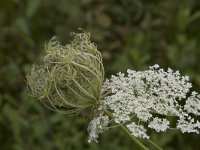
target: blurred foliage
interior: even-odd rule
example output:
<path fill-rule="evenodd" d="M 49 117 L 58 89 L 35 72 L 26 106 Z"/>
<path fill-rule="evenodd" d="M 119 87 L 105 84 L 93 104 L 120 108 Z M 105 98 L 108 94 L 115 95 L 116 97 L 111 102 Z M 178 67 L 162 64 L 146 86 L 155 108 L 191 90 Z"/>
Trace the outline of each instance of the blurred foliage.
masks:
<path fill-rule="evenodd" d="M 81 116 L 71 117 L 49 111 L 33 98 L 29 96 L 26 90 L 25 77 L 25 73 L 30 68 L 32 63 L 38 61 L 40 56 L 43 52 L 44 44 L 54 35 L 58 36 L 63 43 L 69 39 L 69 32 L 76 31 L 79 27 L 91 33 L 92 39 L 97 45 L 103 56 L 107 77 L 111 74 L 121 71 L 125 71 L 129 68 L 136 69 L 144 69 L 153 64 L 158 63 L 164 68 L 169 67 L 180 70 L 184 74 L 189 74 L 196 90 L 200 92 L 200 30 L 200 0 L 194 0 L 109 0 L 61 0 L 57 1 L 51 0 L 0 0 L 0 150 L 80 150 L 84 149 L 93 150 L 107 149 L 122 150 L 134 149 L 134 145 L 129 138 L 116 128 L 102 134 L 98 144 L 87 144 L 87 130 L 88 119 Z M 152 133 L 152 140 L 157 143 L 166 150 L 199 150 L 200 146 L 199 140 L 200 136 L 195 134 L 186 134 L 182 135 L 179 131 L 168 131 L 170 132 L 157 134 Z"/>

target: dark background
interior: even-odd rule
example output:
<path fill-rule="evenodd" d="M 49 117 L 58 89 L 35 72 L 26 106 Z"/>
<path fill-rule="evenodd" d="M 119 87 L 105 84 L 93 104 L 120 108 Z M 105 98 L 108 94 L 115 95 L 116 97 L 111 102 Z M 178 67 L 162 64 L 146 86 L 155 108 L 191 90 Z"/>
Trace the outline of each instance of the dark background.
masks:
<path fill-rule="evenodd" d="M 0 150 L 81 150 L 85 149 L 92 150 L 127 150 L 135 148 L 133 142 L 117 128 L 112 129 L 103 133 L 100 138 L 98 143 L 87 144 L 87 131 L 88 119 L 83 117 L 71 117 L 57 113 L 52 112 L 45 108 L 27 93 L 25 74 L 30 68 L 33 62 L 38 62 L 43 51 L 45 43 L 49 41 L 53 35 L 57 35 L 64 44 L 70 39 L 69 35 L 72 30 L 76 32 L 79 27 L 91 33 L 92 39 L 97 45 L 103 56 L 104 63 L 107 77 L 120 71 L 125 72 L 128 68 L 139 70 L 147 69 L 149 65 L 158 64 L 164 68 L 170 67 L 175 70 L 179 70 L 184 75 L 189 75 L 195 90 L 200 91 L 200 0 L 0 0 Z M 200 136 L 196 134 L 182 134 L 178 131 L 170 131 L 166 133 L 151 133 L 152 140 L 166 150 L 200 150 Z"/>

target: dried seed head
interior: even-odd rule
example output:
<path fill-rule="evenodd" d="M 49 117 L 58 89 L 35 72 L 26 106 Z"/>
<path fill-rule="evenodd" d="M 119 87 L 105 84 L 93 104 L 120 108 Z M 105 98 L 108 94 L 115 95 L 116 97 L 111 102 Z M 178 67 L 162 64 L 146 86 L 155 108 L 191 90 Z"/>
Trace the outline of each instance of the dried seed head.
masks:
<path fill-rule="evenodd" d="M 104 70 L 102 62 L 102 57 L 100 53 L 97 49 L 95 45 L 90 41 L 90 35 L 84 32 L 82 33 L 72 33 L 73 39 L 70 43 L 62 46 L 56 37 L 53 37 L 45 47 L 46 54 L 41 62 L 41 65 L 33 65 L 31 71 L 27 76 L 27 83 L 30 90 L 33 95 L 38 98 L 46 105 L 52 109 L 57 111 L 61 111 L 70 114 L 78 113 L 79 112 L 98 103 L 99 98 L 104 78 Z"/>

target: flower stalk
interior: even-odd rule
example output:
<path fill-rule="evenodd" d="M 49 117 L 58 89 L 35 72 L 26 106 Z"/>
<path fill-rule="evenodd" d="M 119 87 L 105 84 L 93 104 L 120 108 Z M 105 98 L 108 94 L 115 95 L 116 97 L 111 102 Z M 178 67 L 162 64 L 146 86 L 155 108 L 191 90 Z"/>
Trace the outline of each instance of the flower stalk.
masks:
<path fill-rule="evenodd" d="M 119 124 L 119 127 L 132 141 L 136 144 L 139 149 L 144 150 L 150 150 L 148 148 L 137 139 L 133 136 L 125 126 L 121 124 L 120 126 Z M 149 139 L 147 139 L 148 143 L 149 143 L 154 146 L 155 149 L 158 150 L 164 150 L 152 141 Z M 108 111 L 105 111 L 105 114 L 111 118 L 114 119 L 113 115 Z"/>
<path fill-rule="evenodd" d="M 122 125 L 119 125 L 119 128 L 133 141 L 140 150 L 150 150 L 145 146 L 141 143 L 141 142 L 131 135 L 131 134 L 127 129 L 127 128 Z M 108 111 L 105 111 L 105 114 L 111 118 L 114 119 L 113 115 Z"/>

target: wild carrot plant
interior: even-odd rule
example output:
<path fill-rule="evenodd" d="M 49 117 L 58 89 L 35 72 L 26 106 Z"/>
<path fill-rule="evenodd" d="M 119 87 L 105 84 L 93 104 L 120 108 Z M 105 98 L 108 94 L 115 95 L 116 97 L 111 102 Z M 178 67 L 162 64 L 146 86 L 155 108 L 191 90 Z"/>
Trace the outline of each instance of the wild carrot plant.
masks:
<path fill-rule="evenodd" d="M 190 132 L 199 133 L 200 124 L 196 117 L 200 115 L 200 94 L 195 91 L 191 91 L 192 84 L 189 81 L 189 77 L 180 75 L 179 71 L 174 71 L 169 68 L 166 71 L 157 65 L 150 66 L 148 70 L 142 71 L 137 71 L 128 69 L 126 73 L 119 73 L 116 75 L 112 75 L 110 79 L 104 80 L 104 69 L 101 55 L 94 43 L 90 42 L 90 33 L 82 32 L 84 33 L 72 33 L 73 39 L 69 44 L 61 45 L 57 38 L 53 37 L 45 47 L 45 55 L 39 65 L 33 65 L 31 70 L 27 75 L 27 84 L 30 91 L 40 101 L 51 110 L 64 113 L 71 115 L 80 113 L 87 114 L 92 118 L 88 127 L 89 137 L 88 142 L 94 141 L 98 142 L 99 134 L 111 127 L 115 127 L 119 126 L 141 149 L 148 149 L 136 138 L 144 138 L 154 145 L 156 149 L 162 149 L 150 140 L 150 136 L 147 131 L 151 129 L 157 132 L 165 132 L 172 129 L 180 129 L 181 133 Z M 174 117 L 176 122 L 175 126 L 168 119 L 170 116 Z"/>

